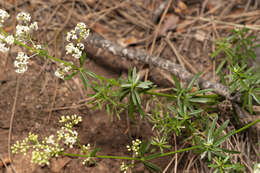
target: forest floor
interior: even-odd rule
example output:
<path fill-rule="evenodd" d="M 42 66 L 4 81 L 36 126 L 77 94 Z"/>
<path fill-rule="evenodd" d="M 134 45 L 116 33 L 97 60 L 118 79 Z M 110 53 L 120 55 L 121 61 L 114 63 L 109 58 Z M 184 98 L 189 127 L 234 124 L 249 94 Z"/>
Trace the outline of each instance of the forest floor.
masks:
<path fill-rule="evenodd" d="M 196 74 L 201 71 L 203 79 L 215 82 L 219 80 L 215 73 L 217 63 L 209 56 L 216 48 L 213 42 L 221 37 L 227 37 L 232 29 L 246 25 L 251 27 L 250 35 L 259 33 L 260 17 L 260 5 L 257 0 L 216 0 L 212 1 L 206 0 L 123 0 L 105 0 L 101 1 L 91 0 L 0 0 L 0 8 L 8 11 L 11 17 L 5 26 L 6 31 L 13 32 L 15 28 L 15 15 L 22 11 L 30 13 L 33 21 L 38 21 L 39 29 L 35 34 L 35 38 L 42 44 L 48 44 L 47 49 L 51 55 L 70 61 L 71 57 L 65 56 L 66 32 L 71 30 L 79 22 L 83 22 L 89 27 L 91 32 L 99 34 L 106 39 L 114 42 L 124 47 L 142 49 L 153 55 L 164 58 L 180 65 L 192 74 Z M 56 132 L 59 127 L 58 122 L 61 116 L 76 114 L 83 117 L 83 121 L 78 128 L 80 139 L 83 144 L 91 143 L 102 149 L 100 152 L 105 155 L 128 155 L 126 147 L 134 138 L 149 139 L 153 132 L 147 123 L 143 122 L 140 128 L 136 128 L 136 124 L 130 124 L 131 132 L 129 132 L 129 126 L 127 118 L 122 116 L 120 121 L 116 118 L 111 122 L 111 116 L 107 115 L 105 110 L 92 111 L 87 103 L 87 94 L 91 93 L 91 90 L 85 91 L 79 76 L 67 81 L 59 80 L 54 74 L 56 67 L 51 60 L 44 61 L 36 56 L 30 62 L 28 71 L 22 75 L 15 73 L 13 62 L 20 48 L 14 46 L 9 53 L 0 55 L 0 152 L 2 161 L 8 162 L 8 135 L 10 128 L 11 117 L 14 116 L 11 145 L 17 140 L 21 140 L 31 132 L 45 136 Z M 86 51 L 89 58 L 83 67 L 105 77 L 116 78 L 127 75 L 127 69 L 136 66 L 149 79 L 163 88 L 171 85 L 172 80 L 168 72 L 137 62 L 115 60 L 108 62 L 113 55 L 107 54 L 102 50 L 94 49 L 90 43 Z M 82 159 L 65 157 L 51 160 L 50 166 L 41 167 L 30 163 L 30 154 L 25 156 L 19 154 L 13 156 L 13 164 L 18 173 L 47 173 L 51 172 L 60 173 L 79 172 L 102 173 L 113 173 L 120 172 L 121 160 L 97 159 L 98 166 L 87 167 L 81 164 Z M 248 171 L 252 171 L 253 164 L 259 163 L 259 156 L 260 146 L 255 143 L 259 137 L 259 130 L 249 129 L 248 131 L 233 137 L 237 143 L 232 145 L 241 146 L 240 151 L 244 152 L 243 161 Z M 171 163 L 174 156 L 156 160 L 157 164 L 167 172 L 205 172 L 209 171 L 199 158 L 194 155 L 189 153 L 182 155 L 180 154 L 177 163 Z M 0 166 L 0 171 L 7 173 L 12 172 L 11 167 Z M 136 168 L 135 172 L 148 172 L 141 166 Z M 227 114 L 221 117 L 225 120 L 231 116 L 227 109 Z M 78 149 L 71 149 L 71 152 L 77 152 Z"/>

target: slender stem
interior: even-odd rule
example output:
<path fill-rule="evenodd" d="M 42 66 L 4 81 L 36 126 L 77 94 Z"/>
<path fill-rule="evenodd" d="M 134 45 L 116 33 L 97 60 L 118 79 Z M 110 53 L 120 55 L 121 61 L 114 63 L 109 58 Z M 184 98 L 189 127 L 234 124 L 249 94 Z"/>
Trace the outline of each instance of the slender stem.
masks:
<path fill-rule="evenodd" d="M 95 155 L 97 156 L 93 156 L 93 158 L 97 158 L 110 159 L 120 159 L 129 160 L 133 160 L 142 161 L 142 159 L 138 158 L 131 157 L 121 156 L 115 156 L 99 155 Z M 76 157 L 84 157 L 88 158 L 91 156 L 87 155 L 78 154 L 68 153 L 60 153 L 65 156 Z"/>
<path fill-rule="evenodd" d="M 255 125 L 255 124 L 260 122 L 260 118 L 252 122 L 237 130 L 232 133 L 232 135 L 236 134 L 254 125 Z"/>
<path fill-rule="evenodd" d="M 151 91 L 146 91 L 143 93 L 147 94 L 159 96 L 164 97 L 172 98 L 176 98 L 176 96 L 168 94 L 155 92 Z"/>
<path fill-rule="evenodd" d="M 150 159 L 149 158 L 145 160 L 149 160 L 153 159 L 167 156 L 175 154 L 182 152 L 184 152 L 197 149 L 201 147 L 202 146 L 197 145 L 199 146 L 194 146 L 182 149 L 181 149 L 174 151 L 166 153 L 161 153 L 163 154 L 157 155 L 155 156 Z"/>
<path fill-rule="evenodd" d="M 60 59 L 49 55 L 43 50 L 38 50 L 31 47 L 15 39 L 14 38 L 14 43 L 27 49 L 28 50 L 32 51 L 36 53 L 40 56 L 42 57 L 44 56 L 57 62 L 62 63 L 68 66 L 70 66 L 75 69 L 82 70 L 82 69 L 68 62 L 64 61 Z M 4 30 L 4 29 L 0 27 L 0 32 L 4 34 L 5 36 L 9 34 Z"/>
<path fill-rule="evenodd" d="M 36 53 L 41 56 L 44 56 L 57 62 L 62 63 L 66 65 L 70 66 L 75 69 L 80 69 L 80 68 L 70 63 L 55 57 L 48 55 L 45 51 L 39 50 L 32 48 L 31 47 L 27 45 L 22 43 L 15 39 L 14 42 L 14 43 L 27 49 L 28 50 L 32 51 Z"/>

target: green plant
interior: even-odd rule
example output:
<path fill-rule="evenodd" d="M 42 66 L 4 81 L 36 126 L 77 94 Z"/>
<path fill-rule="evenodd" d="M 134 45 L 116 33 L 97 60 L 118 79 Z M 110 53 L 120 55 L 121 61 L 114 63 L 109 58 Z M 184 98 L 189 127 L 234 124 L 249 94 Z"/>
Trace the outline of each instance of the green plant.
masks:
<path fill-rule="evenodd" d="M 31 147 L 32 151 L 32 162 L 42 165 L 48 164 L 51 157 L 67 156 L 84 158 L 83 164 L 88 166 L 92 163 L 96 163 L 95 158 L 126 160 L 121 164 L 121 170 L 126 173 L 128 169 L 133 169 L 136 164 L 140 163 L 144 165 L 148 170 L 157 172 L 161 170 L 158 166 L 150 162 L 150 160 L 176 154 L 178 153 L 192 151 L 201 154 L 201 159 L 206 159 L 209 167 L 215 169 L 215 172 L 224 172 L 231 169 L 235 171 L 243 169 L 239 163 L 232 163 L 231 158 L 237 151 L 225 149 L 222 144 L 227 141 L 229 137 L 242 131 L 260 122 L 260 118 L 239 129 L 224 133 L 229 121 L 226 121 L 216 129 L 217 126 L 218 116 L 211 107 L 216 106 L 221 98 L 217 95 L 212 93 L 213 89 L 200 89 L 196 82 L 202 73 L 198 73 L 190 82 L 187 87 L 182 86 L 176 76 L 173 76 L 175 85 L 170 92 L 157 92 L 156 87 L 152 82 L 141 80 L 136 68 L 129 72 L 127 79 L 109 79 L 84 69 L 84 65 L 86 58 L 86 54 L 84 51 L 84 45 L 80 42 L 88 37 L 89 31 L 84 23 L 79 23 L 74 29 L 67 33 L 67 37 L 66 54 L 70 55 L 74 58 L 74 62 L 68 62 L 58 58 L 48 55 L 46 48 L 32 39 L 32 32 L 37 31 L 38 27 L 36 22 L 31 23 L 31 18 L 29 14 L 22 12 L 17 15 L 18 23 L 15 36 L 10 35 L 3 30 L 2 26 L 5 19 L 9 17 L 8 13 L 0 9 L 0 51 L 5 52 L 9 50 L 12 44 L 18 45 L 28 50 L 33 55 L 29 56 L 24 52 L 19 52 L 14 63 L 17 73 L 25 73 L 28 68 L 28 62 L 32 57 L 39 56 L 44 60 L 50 59 L 57 63 L 58 67 L 54 75 L 62 79 L 68 80 L 79 74 L 85 89 L 91 88 L 94 92 L 89 95 L 93 109 L 100 108 L 105 108 L 109 114 L 115 114 L 119 118 L 122 113 L 127 112 L 133 122 L 141 114 L 141 118 L 150 122 L 155 135 L 147 142 L 137 139 L 132 142 L 132 146 L 128 145 L 127 149 L 131 152 L 131 156 L 122 156 L 98 155 L 99 149 L 89 144 L 86 146 L 81 144 L 78 138 L 78 134 L 74 126 L 78 124 L 83 119 L 77 115 L 62 117 L 59 123 L 65 123 L 55 135 L 39 139 L 38 135 L 30 133 L 22 142 L 18 142 L 12 146 L 13 153 L 21 152 L 25 154 Z M 223 83 L 230 87 L 231 93 L 240 91 L 243 107 L 248 107 L 248 110 L 252 113 L 253 102 L 260 103 L 259 94 L 259 74 L 247 66 L 248 58 L 254 59 L 255 55 L 251 50 L 255 47 L 253 37 L 246 37 L 246 31 L 242 30 L 234 30 L 233 35 L 216 43 L 218 47 L 217 51 L 211 57 L 215 57 L 223 51 L 226 56 L 222 61 L 216 71 L 220 76 Z M 174 133 L 178 136 L 182 136 L 189 145 L 189 147 L 181 149 L 175 151 L 171 151 L 172 146 L 169 141 L 170 137 Z M 66 148 L 77 147 L 81 150 L 81 153 L 66 153 Z M 229 65 L 230 74 L 228 76 L 220 71 L 225 65 Z M 152 105 L 152 109 L 148 110 L 144 109 L 144 105 Z M 214 117 L 213 121 L 209 120 Z"/>
<path fill-rule="evenodd" d="M 253 114 L 252 104 L 254 100 L 258 105 L 260 102 L 259 94 L 260 88 L 259 83 L 260 73 L 259 68 L 257 69 L 250 64 L 254 63 L 258 63 L 255 61 L 256 55 L 254 49 L 260 46 L 260 44 L 256 44 L 256 36 L 248 35 L 248 29 L 234 29 L 232 35 L 226 38 L 216 41 L 217 49 L 211 56 L 215 58 L 223 52 L 225 57 L 221 59 L 218 67 L 217 68 L 216 73 L 219 74 L 221 80 L 223 84 L 229 86 L 231 94 L 239 91 L 241 100 L 243 100 L 243 108 L 247 107 L 250 113 Z M 226 64 L 230 72 L 231 73 L 225 74 L 221 71 Z"/>

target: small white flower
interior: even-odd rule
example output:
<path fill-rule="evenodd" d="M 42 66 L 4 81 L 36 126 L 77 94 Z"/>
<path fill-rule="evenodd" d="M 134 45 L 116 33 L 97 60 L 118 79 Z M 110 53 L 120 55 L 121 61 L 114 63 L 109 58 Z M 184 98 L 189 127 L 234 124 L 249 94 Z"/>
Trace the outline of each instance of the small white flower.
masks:
<path fill-rule="evenodd" d="M 5 40 L 7 44 L 12 45 L 14 42 L 14 37 L 11 35 L 10 35 L 6 37 Z"/>
<path fill-rule="evenodd" d="M 82 43 L 78 43 L 77 46 L 80 50 L 84 50 L 84 44 Z"/>
<path fill-rule="evenodd" d="M 75 47 L 74 47 L 73 43 L 68 43 L 70 44 L 66 45 L 65 49 L 66 47 L 66 54 L 69 54 L 70 52 L 70 54 L 74 52 Z"/>
<path fill-rule="evenodd" d="M 29 57 L 23 52 L 19 52 L 17 57 L 16 58 L 15 62 L 14 60 L 14 65 L 17 69 L 16 70 L 17 73 L 25 73 L 23 72 L 27 71 L 28 67 L 28 65 L 27 67 Z"/>
<path fill-rule="evenodd" d="M 19 41 L 23 41 L 26 40 L 30 32 L 30 28 L 28 26 L 18 25 L 16 27 L 16 34 L 15 34 L 17 38 Z"/>
<path fill-rule="evenodd" d="M 34 23 L 30 24 L 30 29 L 37 31 L 38 29 L 38 23 L 36 22 L 32 22 Z"/>
<path fill-rule="evenodd" d="M 4 10 L 0 9 L 0 28 L 2 25 L 3 22 L 4 24 L 5 19 L 9 18 L 10 15 Z"/>
<path fill-rule="evenodd" d="M 27 23 L 30 22 L 31 18 L 30 14 L 23 12 L 19 12 L 21 13 L 18 13 L 16 18 L 17 18 L 18 21 L 22 21 Z"/>
<path fill-rule="evenodd" d="M 75 32 L 80 35 L 83 39 L 86 39 L 88 37 L 89 33 L 89 29 L 87 29 L 85 24 L 81 22 L 82 23 L 78 23 L 75 28 Z"/>
<path fill-rule="evenodd" d="M 39 45 L 34 45 L 34 48 L 37 49 L 42 49 L 42 46 L 38 44 Z"/>
<path fill-rule="evenodd" d="M 55 76 L 59 78 L 64 79 L 64 78 L 66 74 L 67 73 L 73 68 L 71 66 L 67 66 L 62 63 L 61 63 L 55 72 Z"/>
<path fill-rule="evenodd" d="M 55 145 L 54 136 L 55 135 L 53 135 L 49 136 L 49 137 L 46 141 L 47 144 L 50 144 Z"/>
<path fill-rule="evenodd" d="M 78 38 L 74 30 L 69 31 L 71 32 L 67 32 L 66 40 L 69 42 L 72 40 L 70 39 L 75 39 L 76 40 Z"/>
<path fill-rule="evenodd" d="M 256 164 L 255 164 L 254 168 L 253 173 L 260 173 L 260 163 Z"/>
<path fill-rule="evenodd" d="M 82 56 L 82 52 L 79 48 L 75 48 L 74 51 L 75 52 L 71 55 L 74 57 L 77 59 L 78 59 Z"/>
<path fill-rule="evenodd" d="M 6 44 L 2 42 L 0 42 L 0 51 L 2 52 L 6 52 L 10 49 L 7 47 L 6 48 Z"/>

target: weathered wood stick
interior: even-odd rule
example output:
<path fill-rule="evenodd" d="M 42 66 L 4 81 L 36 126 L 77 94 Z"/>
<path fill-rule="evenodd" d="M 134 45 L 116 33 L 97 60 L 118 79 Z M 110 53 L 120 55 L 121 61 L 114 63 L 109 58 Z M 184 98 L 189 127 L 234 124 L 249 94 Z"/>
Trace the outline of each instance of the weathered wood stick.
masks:
<path fill-rule="evenodd" d="M 123 47 L 118 44 L 114 43 L 111 41 L 105 39 L 99 35 L 94 33 L 91 33 L 85 42 L 86 45 L 89 45 L 107 50 L 110 53 L 121 58 L 126 58 L 130 60 L 136 60 L 145 64 L 154 65 L 152 66 L 158 67 L 169 72 L 170 73 L 175 75 L 179 77 L 179 78 L 188 82 L 195 76 L 193 75 L 179 65 L 172 62 L 156 56 L 150 55 L 144 50 L 131 48 L 127 48 Z M 200 88 L 205 89 L 211 88 L 218 94 L 232 101 L 240 102 L 240 98 L 236 94 L 235 96 L 231 96 L 229 92 L 229 88 L 219 83 L 211 82 L 212 81 L 207 81 L 199 77 L 198 82 Z"/>

